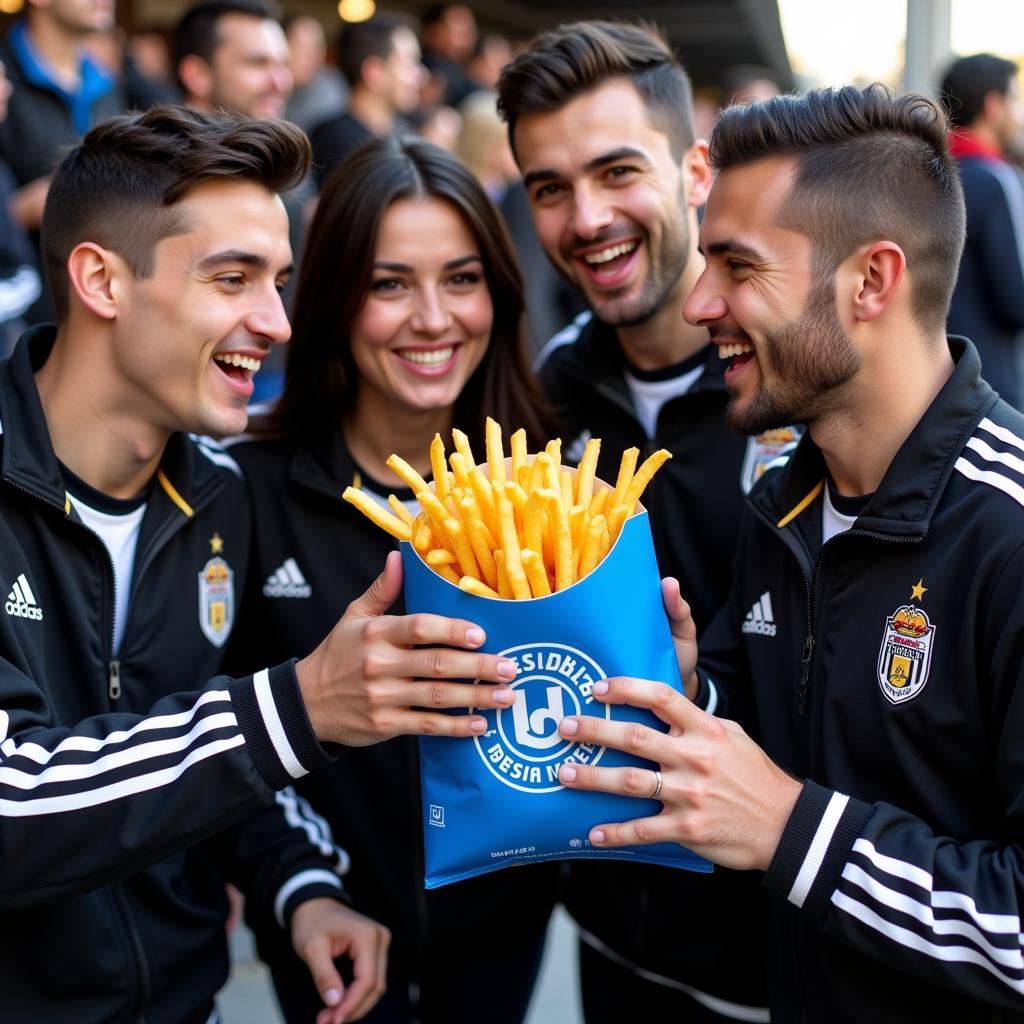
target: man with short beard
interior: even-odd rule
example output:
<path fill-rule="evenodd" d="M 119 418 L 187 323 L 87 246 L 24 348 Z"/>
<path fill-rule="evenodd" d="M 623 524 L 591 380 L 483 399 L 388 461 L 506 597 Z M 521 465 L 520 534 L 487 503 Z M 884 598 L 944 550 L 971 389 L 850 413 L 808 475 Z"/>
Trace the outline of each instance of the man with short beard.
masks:
<path fill-rule="evenodd" d="M 568 25 L 539 37 L 502 74 L 497 90 L 540 240 L 552 264 L 581 291 L 591 309 L 551 340 L 539 357 L 541 380 L 565 420 L 565 456 L 577 460 L 589 436 L 604 440 L 598 474 L 613 482 L 621 453 L 634 445 L 644 454 L 663 446 L 674 454 L 645 494 L 661 572 L 676 577 L 701 631 L 725 601 L 744 492 L 796 435 L 788 428 L 752 440 L 740 436 L 725 423 L 724 362 L 704 328 L 683 322 L 682 307 L 704 265 L 697 248 L 697 208 L 704 203 L 711 183 L 706 144 L 695 137 L 689 78 L 663 39 L 641 26 L 594 21 Z M 580 950 L 584 1008 L 588 1024 L 619 1021 L 643 1005 L 646 1016 L 685 1021 L 767 1020 L 760 892 L 755 882 L 726 871 L 699 877 L 658 867 L 593 862 L 572 864 L 566 904 L 584 932 Z M 590 899 L 595 890 L 603 894 L 599 906 Z"/>
<path fill-rule="evenodd" d="M 560 782 L 574 788 L 659 797 L 664 810 L 649 819 L 597 825 L 588 838 L 600 849 L 643 842 L 679 842 L 724 865 L 759 873 L 774 896 L 772 1022 L 1021 1021 L 1024 1007 L 1021 913 L 1024 880 L 1024 420 L 981 379 L 979 354 L 967 339 L 946 336 L 946 321 L 965 235 L 965 203 L 941 108 L 922 96 L 895 97 L 879 85 L 782 97 L 723 113 L 712 135 L 709 158 L 718 171 L 700 233 L 707 264 L 684 307 L 689 323 L 706 326 L 729 361 L 729 421 L 748 432 L 804 421 L 808 431 L 784 467 L 770 470 L 749 496 L 739 537 L 730 603 L 702 639 L 699 670 L 695 641 L 679 658 L 688 699 L 659 682 L 623 678 L 594 684 L 597 699 L 654 709 L 669 733 L 590 719 L 565 718 L 559 732 L 573 741 L 640 752 L 658 767 L 628 774 L 578 765 L 561 771 Z M 741 717 L 757 731 L 755 740 L 727 718 Z"/>

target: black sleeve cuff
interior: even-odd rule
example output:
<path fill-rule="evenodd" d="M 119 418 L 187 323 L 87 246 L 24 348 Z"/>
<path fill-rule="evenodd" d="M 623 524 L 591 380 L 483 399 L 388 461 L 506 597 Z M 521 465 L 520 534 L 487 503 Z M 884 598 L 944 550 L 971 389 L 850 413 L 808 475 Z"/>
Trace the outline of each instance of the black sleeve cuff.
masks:
<path fill-rule="evenodd" d="M 333 760 L 315 736 L 306 711 L 295 671 L 296 660 L 258 672 L 252 676 L 232 681 L 229 690 L 238 722 L 254 764 L 269 786 L 280 789 Z"/>
<path fill-rule="evenodd" d="M 764 884 L 796 905 L 820 917 L 825 914 L 856 839 L 861 835 L 870 813 L 870 805 L 853 799 L 810 781 L 805 781 L 803 790 L 788 820 L 775 855 L 764 876 Z"/>

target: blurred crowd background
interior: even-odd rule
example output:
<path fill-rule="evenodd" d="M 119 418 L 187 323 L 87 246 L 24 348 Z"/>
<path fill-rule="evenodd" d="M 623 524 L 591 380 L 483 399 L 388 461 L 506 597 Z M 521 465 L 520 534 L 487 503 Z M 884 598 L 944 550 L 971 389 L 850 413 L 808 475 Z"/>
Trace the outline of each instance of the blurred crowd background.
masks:
<path fill-rule="evenodd" d="M 24 324 L 53 318 L 41 280 L 23 269 L 39 263 L 32 257 L 50 169 L 61 149 L 104 115 L 168 101 L 183 101 L 204 109 L 224 108 L 256 116 L 287 117 L 309 133 L 314 147 L 314 172 L 289 201 L 293 248 L 301 256 L 303 233 L 322 181 L 345 155 L 372 136 L 414 132 L 457 154 L 477 176 L 506 219 L 526 276 L 530 329 L 534 345 L 542 344 L 581 308 L 580 300 L 550 267 L 539 248 L 493 92 L 500 69 L 535 32 L 573 18 L 622 16 L 622 6 L 596 0 L 585 8 L 539 0 L 491 0 L 423 5 L 397 0 L 379 8 L 374 0 L 258 0 L 192 5 L 174 0 L 18 0 L 0 0 L 0 58 L 8 71 L 0 86 L 0 158 L 1 214 L 0 354 L 8 348 Z M 873 0 L 858 2 L 704 0 L 646 1 L 627 13 L 659 24 L 677 48 L 694 82 L 698 130 L 706 136 L 722 107 L 808 86 L 883 80 L 896 87 L 935 92 L 953 56 L 984 50 L 1015 61 L 1024 49 L 1024 6 L 989 0 Z M 259 398 L 271 397 L 279 387 L 281 366 L 266 367 L 259 378 Z M 1024 152 L 1020 119 L 1006 135 L 1005 156 L 1017 161 Z"/>

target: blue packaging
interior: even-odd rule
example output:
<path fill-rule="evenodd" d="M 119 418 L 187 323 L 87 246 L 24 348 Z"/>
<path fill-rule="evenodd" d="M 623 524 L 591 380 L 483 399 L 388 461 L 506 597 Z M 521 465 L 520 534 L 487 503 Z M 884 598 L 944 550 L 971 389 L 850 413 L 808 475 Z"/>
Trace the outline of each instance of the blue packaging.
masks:
<path fill-rule="evenodd" d="M 514 659 L 521 670 L 511 685 L 518 697 L 510 709 L 477 711 L 489 721 L 485 735 L 475 739 L 420 738 L 426 888 L 430 889 L 516 864 L 562 859 L 619 859 L 710 872 L 711 863 L 676 844 L 666 843 L 610 849 L 592 847 L 587 839 L 591 827 L 657 814 L 661 803 L 624 796 L 564 789 L 558 782 L 558 768 L 569 761 L 611 767 L 631 765 L 653 768 L 651 762 L 608 748 L 595 748 L 560 738 L 556 727 L 564 715 L 592 715 L 613 720 L 638 722 L 666 731 L 668 727 L 647 710 L 601 703 L 589 693 L 595 680 L 622 675 L 661 680 L 681 691 L 677 660 L 664 607 L 647 513 L 642 511 L 627 520 L 613 549 L 594 571 L 565 591 L 532 600 L 497 600 L 467 594 L 429 569 L 409 543 L 402 542 L 406 610 L 466 619 L 480 625 L 488 633 L 484 651 Z"/>

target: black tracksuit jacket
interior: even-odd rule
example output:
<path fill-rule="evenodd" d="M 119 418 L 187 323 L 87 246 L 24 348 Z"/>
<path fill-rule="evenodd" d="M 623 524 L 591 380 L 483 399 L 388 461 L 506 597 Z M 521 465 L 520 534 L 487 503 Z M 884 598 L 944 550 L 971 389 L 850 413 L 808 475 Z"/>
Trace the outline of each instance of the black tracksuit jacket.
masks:
<path fill-rule="evenodd" d="M 704 372 L 689 392 L 671 400 L 661 409 L 654 438 L 648 438 L 637 418 L 624 375 L 624 363 L 614 330 L 585 314 L 549 343 L 539 358 L 540 381 L 566 425 L 563 452 L 580 453 L 579 435 L 602 438 L 598 475 L 614 484 L 622 451 L 636 445 L 642 458 L 661 447 L 674 455 L 659 471 L 644 496 L 661 573 L 676 576 L 701 632 L 727 600 L 733 554 L 746 490 L 762 468 L 785 448 L 785 431 L 773 438 L 749 439 L 733 430 L 724 418 L 728 397 L 723 378 L 725 366 L 712 345 Z M 712 875 L 696 875 L 670 868 L 631 864 L 571 862 L 565 902 L 576 921 L 601 944 L 633 964 L 715 996 L 749 1006 L 766 1006 L 765 950 L 767 921 L 759 878 L 718 868 Z"/>
<path fill-rule="evenodd" d="M 282 921 L 307 896 L 338 895 L 337 853 L 294 816 L 286 784 L 326 760 L 306 718 L 291 662 L 241 680 L 217 676 L 233 614 L 234 594 L 244 581 L 249 541 L 247 495 L 224 454 L 179 434 L 169 441 L 142 523 L 129 611 L 119 652 L 112 654 L 113 574 L 105 545 L 79 519 L 66 496 L 59 464 L 53 452 L 33 375 L 51 350 L 51 327 L 29 333 L 0 370 L 0 584 L 0 820 L 0 1020 L 16 1024 L 69 1020 L 79 1024 L 198 1024 L 213 1019 L 213 997 L 227 979 L 225 879 L 236 881 L 254 900 L 276 906 Z"/>
<path fill-rule="evenodd" d="M 557 864 L 520 867 L 428 891 L 423 887 L 423 812 L 420 794 L 417 738 L 401 737 L 372 747 L 340 749 L 333 767 L 301 781 L 295 788 L 327 822 L 352 859 L 346 887 L 356 908 L 392 929 L 388 987 L 397 993 L 411 983 L 422 983 L 428 949 L 443 961 L 444 977 L 430 976 L 432 985 L 466 986 L 460 976 L 467 968 L 459 949 L 479 962 L 482 953 L 506 944 L 513 951 L 541 941 L 557 895 Z M 245 473 L 254 504 L 253 547 L 249 581 L 228 664 L 250 668 L 281 652 L 308 653 L 331 629 L 349 605 L 379 574 L 396 542 L 340 497 L 346 485 L 359 485 L 358 472 L 338 430 L 304 443 L 282 440 L 242 441 L 229 448 Z M 279 985 L 305 984 L 291 954 L 267 932 L 263 919 L 252 917 L 263 957 L 274 967 Z M 485 1013 L 493 1021 L 519 1020 L 517 996 L 510 995 Z M 529 978 L 506 978 L 511 990 L 529 998 Z M 475 1019 L 476 1009 L 467 1005 L 467 1020 Z M 392 490 L 405 497 L 413 497 L 398 485 Z M 495 963 L 493 986 L 502 970 Z M 493 984 L 485 979 L 474 979 L 473 984 Z"/>
<path fill-rule="evenodd" d="M 824 461 L 808 435 L 783 469 L 769 473 L 751 495 L 739 539 L 733 596 L 702 641 L 701 668 L 719 692 L 718 715 L 745 719 L 773 760 L 807 782 L 764 881 L 776 899 L 772 1015 L 774 1024 L 1024 1021 L 1024 966 L 1020 914 L 1024 896 L 1024 539 L 1024 417 L 1010 409 L 980 378 L 980 360 L 970 343 L 953 338 L 954 372 L 896 456 L 853 527 L 820 546 Z"/>

